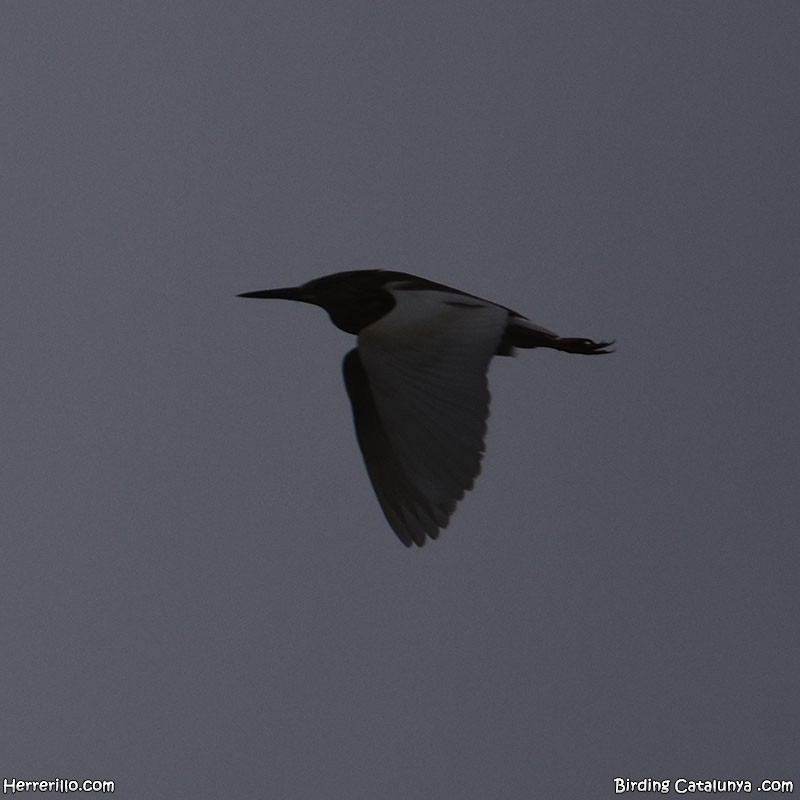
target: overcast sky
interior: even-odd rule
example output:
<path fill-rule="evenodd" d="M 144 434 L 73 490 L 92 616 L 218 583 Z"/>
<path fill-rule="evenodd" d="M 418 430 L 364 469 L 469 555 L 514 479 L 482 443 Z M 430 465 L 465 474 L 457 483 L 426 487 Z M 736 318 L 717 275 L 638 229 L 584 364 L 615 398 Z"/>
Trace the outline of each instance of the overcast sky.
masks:
<path fill-rule="evenodd" d="M 580 798 L 614 796 L 614 778 L 765 780 L 800 779 L 799 425 L 798 421 L 800 8 L 796 2 L 473 2 L 3 3 L 1 14 L 3 329 L 0 662 L 0 779 L 114 779 L 118 798 Z M 371 490 L 355 440 L 340 364 L 353 341 L 311 305 L 237 300 L 238 292 L 297 284 L 326 273 L 375 266 L 415 273 L 502 303 L 563 335 L 617 339 L 615 355 L 592 358 L 529 350 L 491 365 L 492 410 L 482 475 L 438 541 L 406 551 L 388 527 Z"/>

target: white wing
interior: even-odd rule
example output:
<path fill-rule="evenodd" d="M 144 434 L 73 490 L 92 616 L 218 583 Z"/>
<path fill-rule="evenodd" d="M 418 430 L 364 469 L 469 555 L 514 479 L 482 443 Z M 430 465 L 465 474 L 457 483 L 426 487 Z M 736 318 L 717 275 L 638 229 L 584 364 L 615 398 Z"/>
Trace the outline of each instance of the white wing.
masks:
<path fill-rule="evenodd" d="M 419 291 L 390 287 L 397 303 L 389 314 L 359 332 L 357 353 L 350 353 L 345 362 L 345 377 L 355 416 L 359 441 L 375 491 L 390 524 L 406 545 L 424 543 L 426 533 L 434 539 L 480 471 L 490 399 L 486 377 L 489 361 L 496 352 L 510 316 L 505 308 L 468 296 L 426 289 Z"/>

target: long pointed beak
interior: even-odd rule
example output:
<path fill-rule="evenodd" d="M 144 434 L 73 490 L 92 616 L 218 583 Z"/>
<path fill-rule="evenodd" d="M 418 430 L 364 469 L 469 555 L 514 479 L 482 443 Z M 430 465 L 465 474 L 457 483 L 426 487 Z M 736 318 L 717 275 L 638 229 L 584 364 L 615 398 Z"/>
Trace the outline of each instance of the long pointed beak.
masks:
<path fill-rule="evenodd" d="M 301 301 L 305 299 L 298 287 L 283 288 L 257 291 L 248 292 L 237 295 L 238 297 L 262 299 L 283 299 Z"/>

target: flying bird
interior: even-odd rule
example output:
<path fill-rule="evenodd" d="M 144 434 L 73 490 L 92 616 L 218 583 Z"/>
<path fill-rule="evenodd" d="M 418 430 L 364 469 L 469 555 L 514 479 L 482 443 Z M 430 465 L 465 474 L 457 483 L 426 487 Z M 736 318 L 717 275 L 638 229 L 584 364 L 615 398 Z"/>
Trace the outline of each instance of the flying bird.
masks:
<path fill-rule="evenodd" d="M 405 546 L 424 546 L 427 536 L 435 540 L 480 472 L 490 400 L 486 374 L 492 356 L 512 356 L 515 348 L 545 347 L 569 353 L 592 355 L 609 353 L 612 342 L 596 342 L 587 338 L 563 338 L 507 308 L 459 290 L 402 272 L 383 270 L 355 270 L 325 276 L 296 287 L 247 292 L 238 297 L 294 300 L 323 307 L 336 327 L 357 337 L 357 346 L 343 358 L 344 382 L 352 407 L 357 438 L 372 485 L 389 524 Z"/>

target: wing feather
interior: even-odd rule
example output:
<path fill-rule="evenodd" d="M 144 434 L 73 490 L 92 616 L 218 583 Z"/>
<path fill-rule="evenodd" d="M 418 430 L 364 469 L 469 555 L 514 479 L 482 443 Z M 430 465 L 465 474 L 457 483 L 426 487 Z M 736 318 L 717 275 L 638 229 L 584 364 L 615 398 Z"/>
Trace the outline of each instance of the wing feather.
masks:
<path fill-rule="evenodd" d="M 360 331 L 357 349 L 347 355 L 344 366 L 345 380 L 353 409 L 357 435 L 369 475 L 385 515 L 404 544 L 424 544 L 426 535 L 435 538 L 479 473 L 490 400 L 487 379 L 488 363 L 498 348 L 508 321 L 508 310 L 479 299 L 447 292 L 396 289 L 392 292 L 397 303 L 390 313 Z"/>

